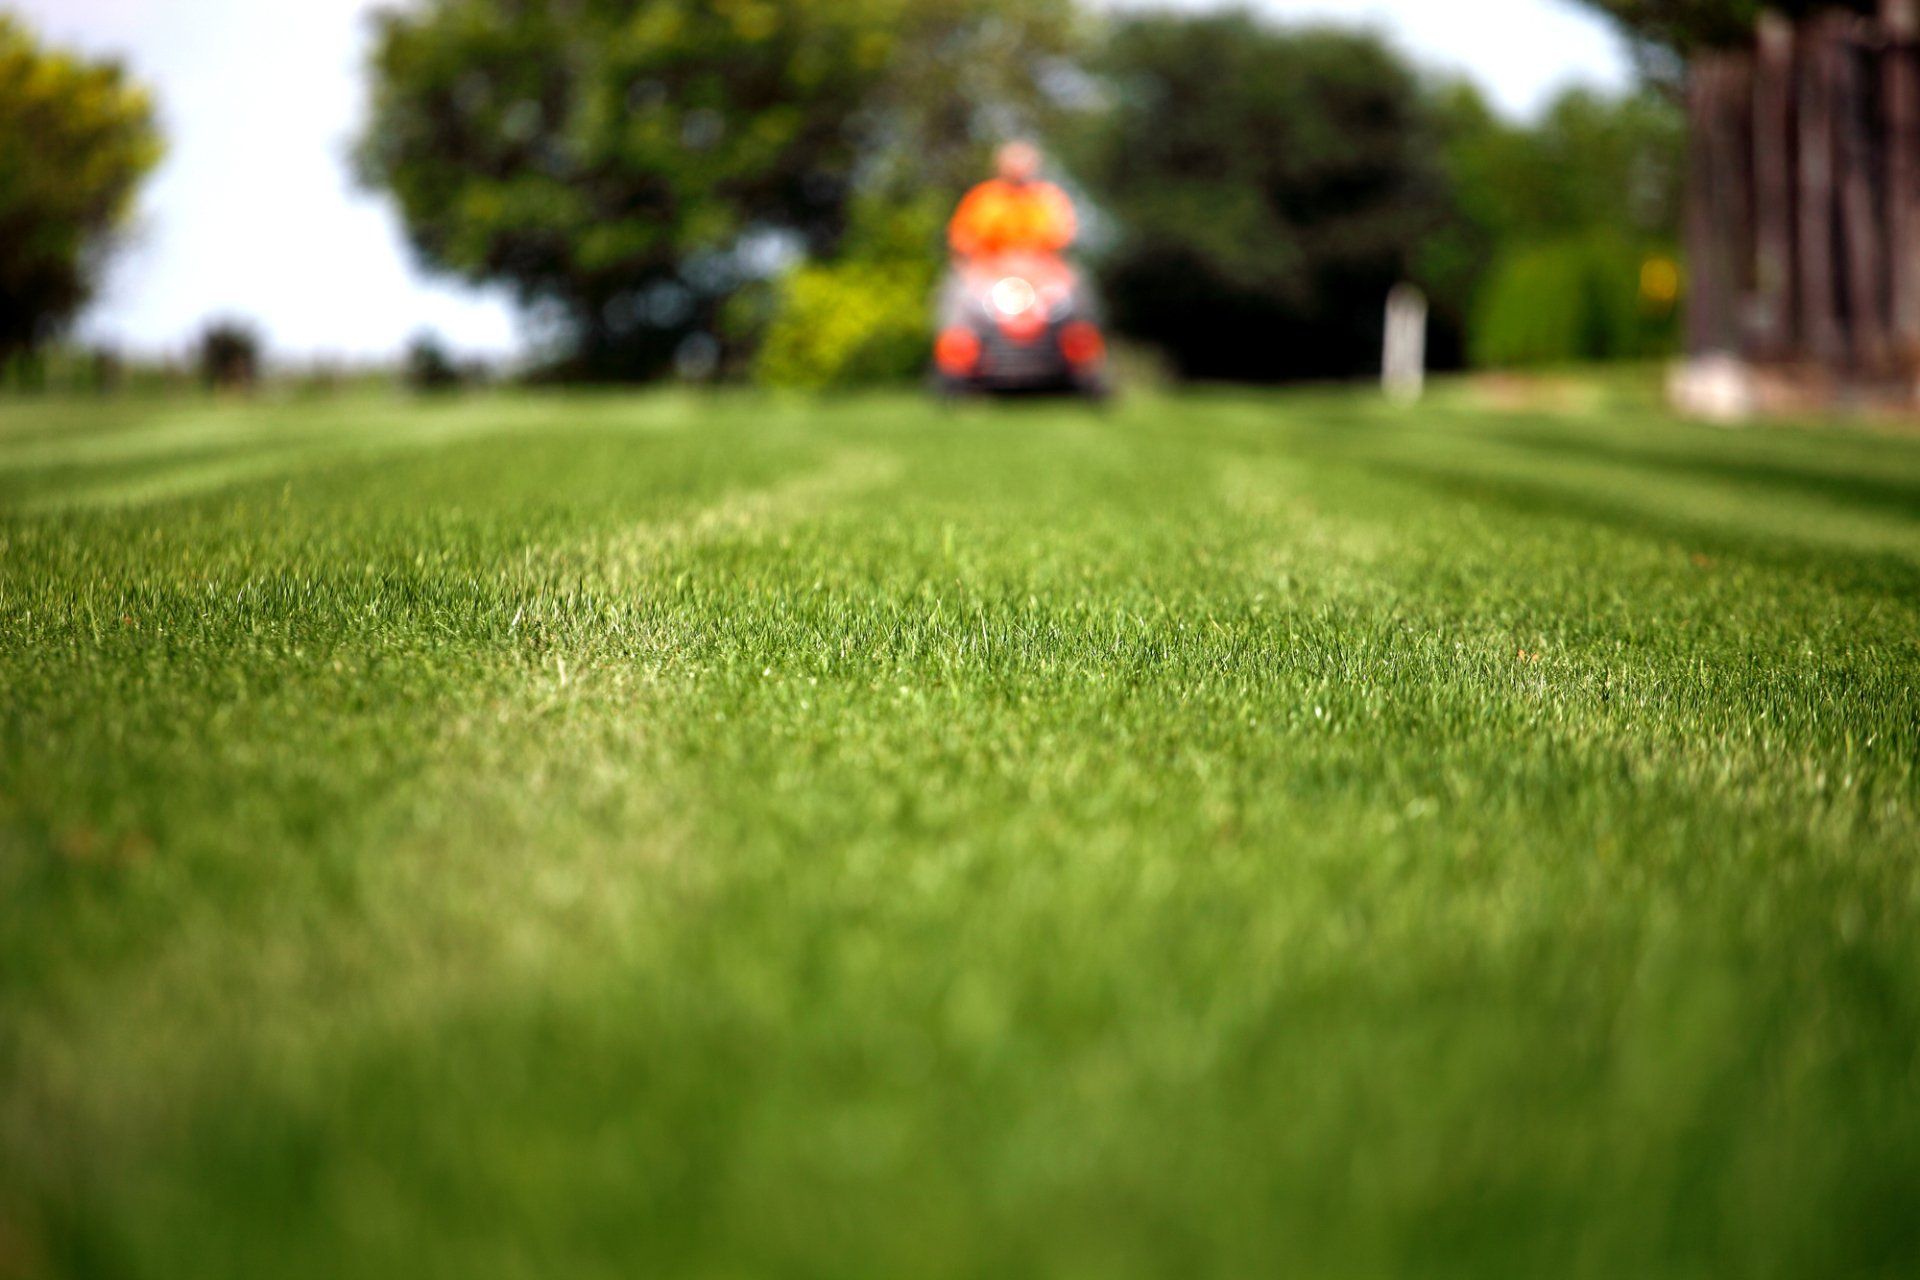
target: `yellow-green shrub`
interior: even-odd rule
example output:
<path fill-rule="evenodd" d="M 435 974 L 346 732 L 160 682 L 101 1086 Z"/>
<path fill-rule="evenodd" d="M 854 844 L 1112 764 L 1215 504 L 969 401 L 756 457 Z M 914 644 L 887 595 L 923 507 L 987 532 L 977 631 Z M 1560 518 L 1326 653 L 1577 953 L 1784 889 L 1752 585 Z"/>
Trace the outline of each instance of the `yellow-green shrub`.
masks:
<path fill-rule="evenodd" d="M 1482 367 L 1517 367 L 1649 358 L 1672 352 L 1677 338 L 1677 313 L 1673 296 L 1653 297 L 1644 292 L 1649 260 L 1667 261 L 1663 254 L 1614 235 L 1598 233 L 1512 249 L 1498 261 L 1481 293 L 1472 330 L 1472 357 Z"/>
<path fill-rule="evenodd" d="M 853 262 L 798 267 L 781 282 L 775 313 L 756 361 L 755 377 L 763 385 L 811 390 L 839 389 L 904 381 L 919 375 L 926 363 L 932 340 L 932 271 L 925 267 L 894 262 Z"/>

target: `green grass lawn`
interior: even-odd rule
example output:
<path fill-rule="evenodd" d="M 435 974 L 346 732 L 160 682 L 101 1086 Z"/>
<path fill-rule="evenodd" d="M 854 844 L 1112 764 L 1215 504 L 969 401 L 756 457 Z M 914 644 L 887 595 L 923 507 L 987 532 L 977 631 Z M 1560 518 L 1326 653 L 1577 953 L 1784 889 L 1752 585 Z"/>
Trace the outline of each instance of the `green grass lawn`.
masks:
<path fill-rule="evenodd" d="M 939 411 L 904 397 L 827 404 L 666 396 L 0 406 L 0 1277 L 588 1277 L 1913 1276 L 1920 1247 L 1920 441 L 1838 430 L 1714 432 L 1614 398 L 1555 412 L 1489 412 L 1456 391 L 1414 415 L 1345 394 L 1138 399 L 1105 416 L 1071 405 Z"/>

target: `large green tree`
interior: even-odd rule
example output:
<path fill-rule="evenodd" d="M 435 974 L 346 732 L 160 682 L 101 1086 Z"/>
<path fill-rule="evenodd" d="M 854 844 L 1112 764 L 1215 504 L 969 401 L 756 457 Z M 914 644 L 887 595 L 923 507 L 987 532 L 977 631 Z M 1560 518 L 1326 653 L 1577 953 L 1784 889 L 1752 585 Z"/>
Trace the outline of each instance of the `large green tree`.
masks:
<path fill-rule="evenodd" d="M 363 175 L 396 196 L 413 246 L 429 266 L 475 282 L 509 284 L 529 308 L 556 316 L 582 373 L 651 374 L 691 335 L 710 332 L 728 295 L 784 254 L 832 255 L 863 182 L 905 186 L 945 179 L 988 126 L 987 106 L 1037 101 L 1041 60 L 1067 37 L 1067 0 L 504 0 L 426 0 L 381 15 L 374 57 L 374 108 L 359 151 Z"/>
<path fill-rule="evenodd" d="M 1415 73 L 1373 36 L 1336 30 L 1274 28 L 1245 12 L 1201 15 L 1151 14 L 1119 22 L 1100 62 L 1112 101 L 1084 165 L 1086 176 L 1121 229 L 1104 271 L 1117 326 L 1164 348 L 1187 376 L 1255 380 L 1352 375 L 1378 367 L 1382 308 L 1389 290 L 1416 268 L 1415 249 L 1452 216 L 1438 123 Z"/>
<path fill-rule="evenodd" d="M 115 234 L 130 213 L 141 181 L 160 160 L 162 149 L 150 98 L 116 63 L 92 61 L 41 45 L 22 24 L 0 12 L 0 364 L 54 336 L 88 302 Z"/>

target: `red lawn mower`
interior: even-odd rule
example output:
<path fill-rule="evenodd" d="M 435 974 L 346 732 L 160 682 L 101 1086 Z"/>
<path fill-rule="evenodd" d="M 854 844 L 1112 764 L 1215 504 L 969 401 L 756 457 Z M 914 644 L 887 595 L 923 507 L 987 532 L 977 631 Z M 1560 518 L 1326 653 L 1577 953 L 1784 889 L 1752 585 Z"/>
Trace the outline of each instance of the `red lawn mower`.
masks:
<path fill-rule="evenodd" d="M 940 326 L 934 354 L 937 386 L 943 394 L 956 397 L 972 394 L 1067 394 L 1103 400 L 1108 393 L 1107 345 L 1090 292 L 1076 269 L 1062 257 L 1042 254 L 1010 254 L 958 263 L 939 300 Z"/>

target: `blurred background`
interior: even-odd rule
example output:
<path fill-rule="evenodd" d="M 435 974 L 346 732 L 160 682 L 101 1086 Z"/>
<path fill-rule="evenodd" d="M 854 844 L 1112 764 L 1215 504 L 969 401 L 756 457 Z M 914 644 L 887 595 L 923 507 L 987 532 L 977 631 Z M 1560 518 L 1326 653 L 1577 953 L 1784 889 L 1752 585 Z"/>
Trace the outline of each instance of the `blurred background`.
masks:
<path fill-rule="evenodd" d="M 1878 64 L 1912 5 L 1900 0 L 1762 11 L 1748 0 L 1299 0 L 1240 6 L 1029 0 L 323 0 L 293 6 L 233 0 L 0 0 L 0 357 L 10 387 L 176 380 L 242 388 L 267 375 L 322 383 L 398 373 L 427 389 L 495 377 L 577 381 L 724 381 L 825 389 L 908 381 L 925 370 L 945 219 L 1005 138 L 1033 137 L 1082 213 L 1082 258 L 1098 278 L 1127 361 L 1181 379 L 1262 382 L 1351 379 L 1379 372 L 1386 295 L 1411 282 L 1431 301 L 1429 360 L 1434 369 L 1524 369 L 1693 355 L 1754 362 L 1769 337 L 1779 363 L 1902 376 L 1900 283 L 1880 284 L 1905 245 L 1899 68 Z M 1767 40 L 1787 41 L 1786 185 L 1801 201 L 1785 234 L 1825 256 L 1768 265 Z M 1715 154 L 1688 148 L 1731 110 L 1745 117 Z M 1688 283 L 1707 287 L 1705 315 L 1682 332 Z M 1868 191 L 1851 196 L 1836 165 L 1857 152 Z M 1852 247 L 1872 221 L 1880 259 Z M 1835 157 L 1820 156 L 1808 130 L 1835 138 Z"/>

